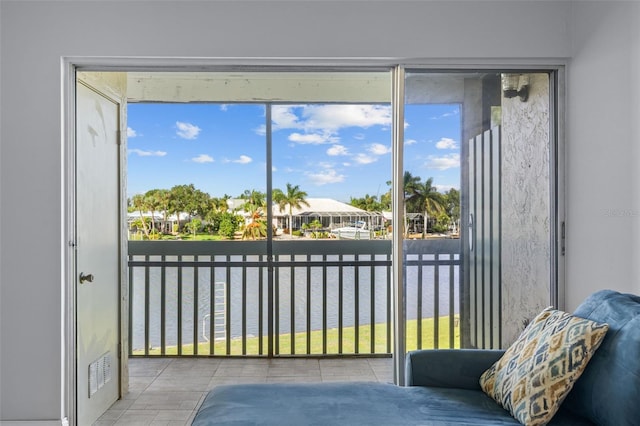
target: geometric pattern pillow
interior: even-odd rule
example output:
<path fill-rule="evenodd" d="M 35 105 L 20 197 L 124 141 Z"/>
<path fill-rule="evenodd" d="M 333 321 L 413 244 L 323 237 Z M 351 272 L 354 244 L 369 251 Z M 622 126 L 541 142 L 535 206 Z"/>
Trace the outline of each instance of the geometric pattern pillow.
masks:
<path fill-rule="evenodd" d="M 480 379 L 480 385 L 483 391 L 495 400 L 523 425 L 531 426 L 547 424 L 554 415 L 606 335 L 608 324 L 600 324 L 548 307 L 536 316 L 502 357 L 483 373 Z"/>

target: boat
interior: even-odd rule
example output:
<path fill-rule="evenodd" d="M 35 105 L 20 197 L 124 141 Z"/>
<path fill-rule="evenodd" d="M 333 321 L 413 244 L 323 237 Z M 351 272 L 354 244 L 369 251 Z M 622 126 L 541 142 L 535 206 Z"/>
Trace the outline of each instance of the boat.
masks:
<path fill-rule="evenodd" d="M 357 221 L 354 226 L 347 226 L 338 228 L 331 230 L 331 235 L 337 238 L 341 239 L 345 239 L 366 240 L 372 239 L 372 232 L 367 228 L 366 223 L 362 221 Z"/>

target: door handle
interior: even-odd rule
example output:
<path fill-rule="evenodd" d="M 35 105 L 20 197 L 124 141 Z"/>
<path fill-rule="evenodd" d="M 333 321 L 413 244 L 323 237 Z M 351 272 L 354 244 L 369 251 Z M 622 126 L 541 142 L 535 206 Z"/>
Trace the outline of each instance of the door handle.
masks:
<path fill-rule="evenodd" d="M 469 251 L 473 251 L 474 249 L 474 220 L 474 215 L 469 213 L 468 231 L 469 247 Z"/>
<path fill-rule="evenodd" d="M 91 274 L 85 275 L 85 274 L 81 272 L 79 276 L 79 283 L 82 284 L 86 282 L 92 283 L 94 279 L 94 278 L 93 274 Z"/>

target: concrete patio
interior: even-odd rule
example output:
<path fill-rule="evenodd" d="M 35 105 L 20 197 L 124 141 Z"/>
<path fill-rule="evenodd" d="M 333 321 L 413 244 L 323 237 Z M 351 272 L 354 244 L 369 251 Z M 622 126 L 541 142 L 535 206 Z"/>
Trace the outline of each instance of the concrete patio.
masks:
<path fill-rule="evenodd" d="M 391 358 L 281 358 L 273 359 L 251 358 L 246 359 L 232 358 L 133 358 L 129 360 L 130 370 L 130 392 L 121 400 L 116 402 L 95 424 L 96 426 L 119 425 L 144 425 L 181 426 L 190 425 L 195 413 L 207 392 L 218 385 L 238 383 L 363 381 L 393 382 L 393 364 Z"/>

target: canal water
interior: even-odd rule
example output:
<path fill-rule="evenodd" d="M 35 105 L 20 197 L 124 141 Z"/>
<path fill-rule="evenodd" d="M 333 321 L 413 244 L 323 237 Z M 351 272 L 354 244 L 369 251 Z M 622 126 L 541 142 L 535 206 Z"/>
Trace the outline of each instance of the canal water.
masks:
<path fill-rule="evenodd" d="M 295 268 L 293 287 L 290 267 L 276 269 L 277 289 L 274 293 L 274 304 L 279 314 L 277 333 L 305 332 L 309 318 L 312 331 L 322 329 L 324 320 L 328 329 L 338 327 L 341 316 L 343 327 L 349 327 L 357 324 L 386 323 L 390 317 L 391 291 L 386 267 L 376 267 L 371 278 L 371 268 L 367 266 L 356 271 L 356 267 L 343 267 L 341 289 L 338 267 L 311 268 L 309 275 L 306 268 Z M 167 346 L 177 345 L 179 325 L 181 327 L 183 344 L 193 343 L 195 309 L 197 313 L 196 327 L 199 342 L 205 342 L 209 338 L 211 294 L 211 268 L 197 267 L 197 281 L 193 268 L 182 268 L 180 296 L 178 289 L 178 268 L 166 267 L 165 272 L 165 337 Z M 267 335 L 267 315 L 268 301 L 266 268 L 262 276 L 263 288 L 259 286 L 260 276 L 258 268 L 246 268 L 244 281 L 242 268 L 232 268 L 228 278 L 225 268 L 217 268 L 214 273 L 214 286 L 224 293 L 228 288 L 229 294 L 220 293 L 218 309 L 226 311 L 226 322 L 230 324 L 230 338 L 241 337 L 245 327 L 248 338 L 259 334 L 259 314 L 262 308 L 262 332 Z M 422 266 L 422 297 L 421 317 L 426 318 L 433 317 L 437 299 L 439 316 L 459 312 L 459 266 Z M 133 274 L 132 350 L 144 349 L 145 295 L 145 268 L 136 268 Z M 151 347 L 161 346 L 161 268 L 149 268 L 149 330 Z M 418 315 L 419 273 L 417 267 L 406 267 L 404 274 L 406 278 L 407 319 L 416 319 Z M 221 323 L 218 329 L 217 337 L 226 336 L 226 325 Z M 434 276 L 438 267 L 439 282 L 437 296 Z M 178 304 L 179 297 L 182 301 L 180 322 Z M 326 274 L 326 289 L 322 284 Z"/>

